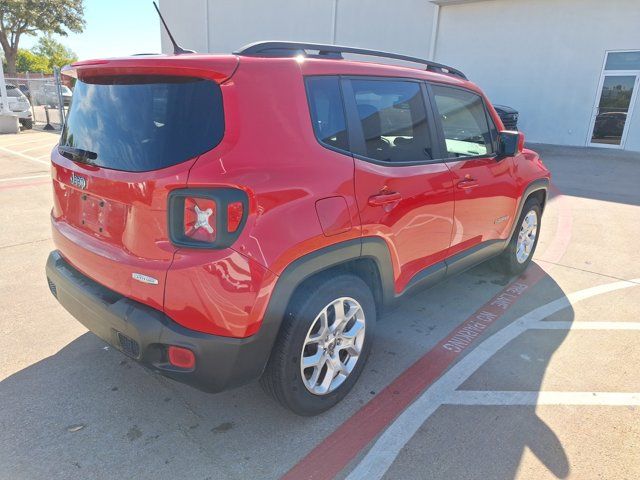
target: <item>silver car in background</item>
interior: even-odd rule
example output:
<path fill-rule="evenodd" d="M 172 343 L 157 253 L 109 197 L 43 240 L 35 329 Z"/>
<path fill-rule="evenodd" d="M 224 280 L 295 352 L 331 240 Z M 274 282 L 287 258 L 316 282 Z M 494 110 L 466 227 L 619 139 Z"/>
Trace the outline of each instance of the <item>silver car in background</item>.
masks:
<path fill-rule="evenodd" d="M 6 86 L 8 101 L 10 111 L 17 114 L 21 126 L 25 129 L 29 129 L 33 128 L 32 108 L 29 100 L 17 86 L 12 84 L 6 84 Z"/>

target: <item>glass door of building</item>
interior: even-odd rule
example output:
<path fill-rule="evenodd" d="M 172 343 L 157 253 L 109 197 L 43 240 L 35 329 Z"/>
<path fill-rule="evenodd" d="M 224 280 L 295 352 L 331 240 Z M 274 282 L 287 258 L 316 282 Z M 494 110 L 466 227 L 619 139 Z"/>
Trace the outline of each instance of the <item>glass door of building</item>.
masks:
<path fill-rule="evenodd" d="M 640 81 L 640 51 L 632 52 L 609 52 L 599 86 L 594 110 L 591 121 L 590 136 L 588 144 L 595 146 L 618 148 L 623 148 L 638 90 Z"/>

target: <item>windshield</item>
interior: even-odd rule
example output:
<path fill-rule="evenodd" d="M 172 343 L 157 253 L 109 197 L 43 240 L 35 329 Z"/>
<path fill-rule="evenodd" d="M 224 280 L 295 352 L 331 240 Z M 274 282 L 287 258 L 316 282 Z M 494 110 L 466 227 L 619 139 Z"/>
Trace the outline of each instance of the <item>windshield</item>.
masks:
<path fill-rule="evenodd" d="M 213 81 L 189 77 L 131 75 L 96 77 L 76 81 L 74 97 L 60 141 L 60 146 L 71 147 L 95 153 L 97 157 L 90 163 L 105 168 L 136 172 L 154 170 L 174 165 L 195 157 L 213 148 L 221 141 L 224 131 L 224 119 L 221 88 Z"/>

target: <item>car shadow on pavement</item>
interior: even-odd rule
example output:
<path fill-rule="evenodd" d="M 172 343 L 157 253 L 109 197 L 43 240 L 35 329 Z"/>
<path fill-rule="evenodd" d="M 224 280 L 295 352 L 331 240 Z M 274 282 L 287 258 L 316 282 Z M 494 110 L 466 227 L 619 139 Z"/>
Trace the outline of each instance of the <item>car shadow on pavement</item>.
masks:
<path fill-rule="evenodd" d="M 435 316 L 425 321 L 424 305 L 437 304 L 445 318 L 451 299 L 464 294 L 481 280 L 498 288 L 503 280 L 483 266 L 412 297 L 405 306 L 386 315 L 379 325 L 377 345 L 363 377 L 346 400 L 327 413 L 313 418 L 301 418 L 283 409 L 263 393 L 257 382 L 217 395 L 206 394 L 164 378 L 139 365 L 87 332 L 54 354 L 0 381 L 0 426 L 5 440 L 0 446 L 0 478 L 98 478 L 167 478 L 179 475 L 191 478 L 278 478 L 394 378 L 377 374 L 392 360 L 405 348 L 414 351 L 422 340 L 417 333 L 407 337 L 406 330 L 420 330 L 415 322 L 434 322 Z M 418 478 L 465 477 L 472 471 L 474 478 L 514 478 L 525 448 L 530 448 L 556 477 L 566 477 L 570 466 L 560 441 L 536 413 L 535 407 L 477 407 L 443 406 L 429 419 L 404 449 L 389 472 L 399 471 L 402 476 Z M 554 331 L 548 337 L 533 344 L 535 360 L 522 367 L 516 362 L 493 365 L 491 360 L 466 382 L 474 389 L 538 390 L 551 357 L 564 338 L 564 331 Z M 565 294 L 548 276 L 513 308 L 522 314 Z M 508 345 L 493 358 L 513 354 Z M 487 366 L 492 369 L 491 376 L 483 373 Z"/>
<path fill-rule="evenodd" d="M 257 382 L 217 395 L 207 394 L 157 375 L 111 348 L 92 334 L 86 332 L 55 354 L 12 375 L 0 382 L 0 427 L 4 441 L 0 443 L 0 478 L 176 478 L 276 478 L 302 455 L 303 449 L 310 449 L 317 439 L 308 435 L 309 423 L 317 423 L 320 435 L 329 433 L 338 420 L 340 409 L 312 420 L 297 416 L 284 409 L 264 393 Z"/>
<path fill-rule="evenodd" d="M 527 478 L 539 478 L 548 476 L 549 472 L 557 478 L 567 478 L 570 473 L 570 462 L 562 440 L 539 414 L 537 405 L 490 405 L 501 401 L 494 399 L 492 392 L 532 392 L 534 399 L 544 389 L 543 383 L 554 354 L 564 341 L 570 330 L 527 330 L 497 351 L 461 384 L 457 391 L 481 392 L 481 399 L 471 405 L 463 405 L 453 401 L 438 408 L 431 417 L 422 424 L 418 431 L 402 450 L 388 471 L 385 478 L 414 478 L 429 479 L 452 478 L 479 478 L 512 479 L 522 475 Z M 524 314 L 565 295 L 561 287 L 548 274 L 521 299 L 497 326 L 496 331 L 515 321 Z M 568 307 L 551 316 L 553 320 L 573 322 L 574 310 Z M 545 406 L 545 415 L 551 412 L 555 424 L 560 410 Z M 552 368 L 552 375 L 558 375 L 557 365 Z M 533 454 L 544 468 L 531 459 Z M 496 333 L 492 330 L 484 338 Z"/>

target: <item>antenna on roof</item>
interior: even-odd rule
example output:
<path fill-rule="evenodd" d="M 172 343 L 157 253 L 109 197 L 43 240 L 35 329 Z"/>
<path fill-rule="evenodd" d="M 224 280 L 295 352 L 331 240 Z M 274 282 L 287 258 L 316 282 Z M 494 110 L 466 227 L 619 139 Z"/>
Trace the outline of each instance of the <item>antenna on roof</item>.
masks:
<path fill-rule="evenodd" d="M 153 4 L 167 33 L 173 46 L 174 50 L 174 54 L 177 55 L 188 53 L 196 53 L 194 50 L 185 49 L 178 45 L 171 33 L 157 5 L 155 1 L 152 1 Z"/>

